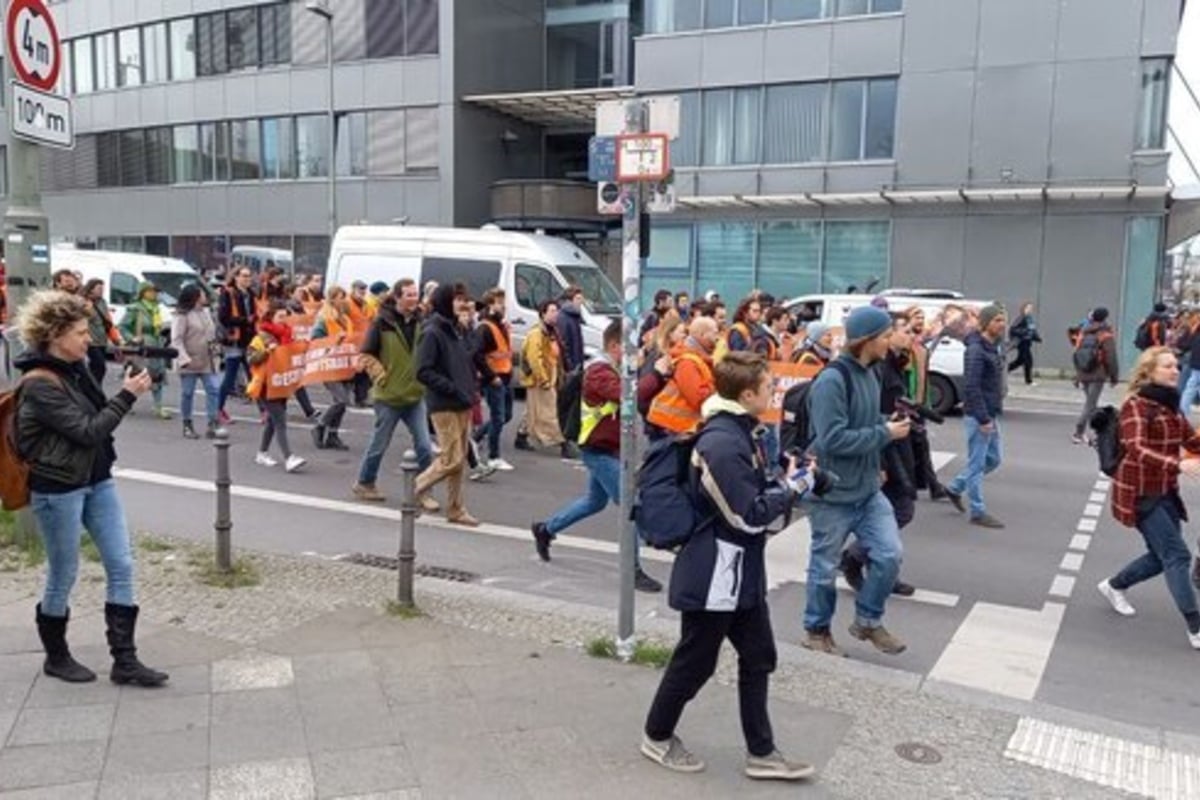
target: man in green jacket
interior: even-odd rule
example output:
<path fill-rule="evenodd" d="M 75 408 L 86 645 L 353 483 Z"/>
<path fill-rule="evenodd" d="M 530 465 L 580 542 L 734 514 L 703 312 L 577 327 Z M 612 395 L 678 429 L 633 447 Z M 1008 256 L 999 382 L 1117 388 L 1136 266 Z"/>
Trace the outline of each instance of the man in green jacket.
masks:
<path fill-rule="evenodd" d="M 397 423 L 403 422 L 412 436 L 420 470 L 425 471 L 433 461 L 424 386 L 418 381 L 416 355 L 421 335 L 418 287 L 413 279 L 405 278 L 396 283 L 390 296 L 384 299 L 379 312 L 368 331 L 361 353 L 363 367 L 371 379 L 375 421 L 372 436 L 363 457 L 357 482 L 353 487 L 354 497 L 380 503 L 386 499 L 375 484 L 383 457 L 389 447 Z M 436 512 L 440 507 L 432 497 L 424 495 L 421 499 L 423 511 Z"/>
<path fill-rule="evenodd" d="M 157 288 L 153 283 L 144 282 L 139 285 L 136 302 L 128 305 L 120 325 L 120 331 L 125 341 L 132 345 L 158 348 L 167 346 L 168 342 L 162 335 L 163 324 Z M 166 420 L 172 416 L 163 406 L 163 391 L 166 383 L 167 360 L 154 358 L 145 360 L 145 366 L 151 375 L 153 403 L 156 417 Z"/>

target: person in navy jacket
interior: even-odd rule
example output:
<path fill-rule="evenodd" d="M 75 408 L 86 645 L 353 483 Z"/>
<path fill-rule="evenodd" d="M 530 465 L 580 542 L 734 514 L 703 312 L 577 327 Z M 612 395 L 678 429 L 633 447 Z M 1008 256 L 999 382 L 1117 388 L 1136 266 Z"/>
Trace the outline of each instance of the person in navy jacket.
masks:
<path fill-rule="evenodd" d="M 705 402 L 702 411 L 705 420 L 691 457 L 698 474 L 699 516 L 704 519 L 678 554 L 670 579 L 669 606 L 681 612 L 681 635 L 648 713 L 641 750 L 646 757 L 673 771 L 694 772 L 704 769 L 704 763 L 685 748 L 674 732 L 685 707 L 714 673 L 722 641 L 728 638 L 738 653 L 741 720 L 748 751 L 745 772 L 750 778 L 796 780 L 812 776 L 813 766 L 786 758 L 776 748 L 767 709 L 768 682 L 777 660 L 768 607 L 764 552 L 769 526 L 783 518 L 799 494 L 811 487 L 813 471 L 803 472 L 794 460 L 789 463 L 786 479 L 771 478 L 758 416 L 769 408 L 773 393 L 773 382 L 765 356 L 747 352 L 731 352 L 715 369 L 716 393 Z"/>

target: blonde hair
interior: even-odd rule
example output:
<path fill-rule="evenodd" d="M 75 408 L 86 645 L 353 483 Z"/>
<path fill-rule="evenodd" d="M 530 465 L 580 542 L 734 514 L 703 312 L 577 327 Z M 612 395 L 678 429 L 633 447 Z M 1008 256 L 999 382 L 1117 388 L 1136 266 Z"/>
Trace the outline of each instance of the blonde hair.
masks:
<path fill-rule="evenodd" d="M 60 290 L 50 289 L 37 292 L 30 296 L 17 312 L 16 324 L 25 345 L 31 349 L 44 350 L 55 340 L 67 332 L 73 325 L 89 317 L 88 302 L 77 295 Z"/>
<path fill-rule="evenodd" d="M 1157 368 L 1159 356 L 1170 355 L 1174 357 L 1174 352 L 1170 347 L 1162 346 L 1155 346 L 1147 349 L 1141 353 L 1130 377 L 1125 399 L 1133 397 L 1144 387 L 1152 383 L 1152 373 Z"/>
<path fill-rule="evenodd" d="M 659 323 L 654 333 L 654 346 L 660 354 L 668 354 L 671 349 L 670 335 L 682 322 L 682 318 L 676 310 L 672 309 L 665 313 Z"/>

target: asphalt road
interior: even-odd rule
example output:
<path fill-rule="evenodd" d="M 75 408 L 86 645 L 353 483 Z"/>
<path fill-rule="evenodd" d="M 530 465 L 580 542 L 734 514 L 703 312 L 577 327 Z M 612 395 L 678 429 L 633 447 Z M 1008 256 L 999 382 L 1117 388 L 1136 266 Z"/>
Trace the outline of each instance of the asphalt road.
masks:
<path fill-rule="evenodd" d="M 844 633 L 853 615 L 853 596 L 841 591 L 834 634 L 852 657 L 1010 698 L 1034 701 L 1118 721 L 1200 736 L 1200 697 L 1192 687 L 1200 654 L 1188 648 L 1183 624 L 1160 577 L 1128 592 L 1138 616 L 1119 618 L 1095 590 L 1096 583 L 1142 552 L 1140 535 L 1112 521 L 1092 450 L 1070 444 L 1073 409 L 1057 403 L 1012 403 L 1004 422 L 1004 464 L 985 484 L 989 510 L 1008 524 L 1000 532 L 971 526 L 946 503 L 919 502 L 916 519 L 905 531 L 904 577 L 922 590 L 920 599 L 891 601 L 885 623 L 910 646 L 898 658 L 881 655 Z M 611 608 L 616 607 L 616 510 L 612 508 L 580 524 L 555 547 L 550 565 L 536 560 L 527 527 L 582 491 L 587 473 L 560 461 L 555 452 L 531 454 L 505 451 L 517 469 L 467 486 L 468 507 L 487 524 L 482 531 L 463 531 L 425 520 L 418 527 L 418 563 L 470 571 L 492 586 Z M 308 470 L 294 475 L 252 464 L 260 430 L 252 407 L 232 400 L 233 478 L 240 494 L 234 501 L 234 546 L 332 556 L 354 552 L 394 555 L 398 539 L 399 459 L 408 437 L 400 428 L 380 475 L 379 488 L 392 495 L 383 507 L 353 503 L 349 491 L 372 423 L 369 411 L 348 414 L 350 453 L 315 452 L 302 422 L 296 421 L 292 435 L 295 450 L 310 460 Z M 208 442 L 181 440 L 178 422 L 153 419 L 144 400 L 141 409 L 121 426 L 118 437 L 122 492 L 132 527 L 207 541 L 212 539 L 214 450 Z M 772 610 L 778 638 L 796 643 L 802 638 L 806 522 L 802 522 L 770 544 Z M 951 461 L 940 471 L 946 480 L 962 465 L 963 441 L 960 419 L 933 430 L 933 448 Z M 663 596 L 638 595 L 638 615 L 672 616 Z M 665 581 L 669 574 L 669 555 L 644 553 L 647 570 Z M 1184 494 L 1200 510 L 1200 491 L 1191 485 Z"/>

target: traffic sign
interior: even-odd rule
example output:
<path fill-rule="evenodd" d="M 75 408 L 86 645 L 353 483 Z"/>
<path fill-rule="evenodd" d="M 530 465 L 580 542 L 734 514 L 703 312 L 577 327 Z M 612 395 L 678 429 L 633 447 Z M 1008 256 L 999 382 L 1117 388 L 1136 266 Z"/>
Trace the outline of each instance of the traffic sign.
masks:
<path fill-rule="evenodd" d="M 600 215 L 619 215 L 623 213 L 624 207 L 624 194 L 619 184 L 612 182 L 600 182 L 597 188 L 597 210 Z"/>
<path fill-rule="evenodd" d="M 639 182 L 660 181 L 666 179 L 670 172 L 667 135 L 658 133 L 624 135 L 617 137 L 617 180 L 621 182 Z"/>
<path fill-rule="evenodd" d="M 6 21 L 6 38 L 13 70 L 20 82 L 47 92 L 52 91 L 56 84 L 61 66 L 61 50 L 59 37 L 51 14 L 41 0 L 10 0 Z"/>
<path fill-rule="evenodd" d="M 616 180 L 616 136 L 595 136 L 590 138 L 588 149 L 588 180 L 597 183 Z"/>
<path fill-rule="evenodd" d="M 11 127 L 14 135 L 35 143 L 70 150 L 74 145 L 74 131 L 70 102 L 67 98 L 36 90 L 13 80 L 12 84 Z"/>

